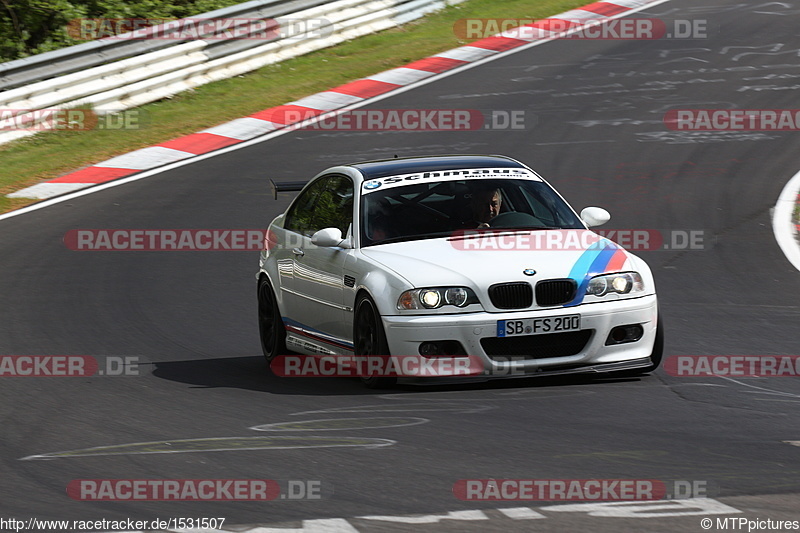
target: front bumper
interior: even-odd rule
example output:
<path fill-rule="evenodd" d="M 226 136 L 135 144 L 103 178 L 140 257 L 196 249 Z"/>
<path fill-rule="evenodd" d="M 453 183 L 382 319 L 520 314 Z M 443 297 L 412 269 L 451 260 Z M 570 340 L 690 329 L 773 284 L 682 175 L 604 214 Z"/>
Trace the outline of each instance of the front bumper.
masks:
<path fill-rule="evenodd" d="M 483 363 L 485 376 L 504 377 L 605 372 L 649 367 L 656 335 L 658 310 L 656 294 L 643 297 L 585 304 L 577 306 L 499 313 L 477 313 L 444 315 L 382 316 L 390 353 L 400 355 L 418 355 L 421 342 L 454 340 L 460 342 L 468 354 L 479 357 Z M 581 345 L 569 355 L 550 356 L 547 349 L 538 354 L 535 350 L 528 351 L 528 355 L 489 355 L 480 340 L 496 337 L 498 320 L 550 317 L 581 314 Z M 643 329 L 643 335 L 638 341 L 621 344 L 605 345 L 612 327 L 639 324 Z M 532 335 L 532 342 L 544 341 L 541 335 Z M 562 337 L 550 337 L 558 342 Z M 525 338 L 515 337 L 517 342 Z M 588 337 L 584 345 L 582 339 Z"/>

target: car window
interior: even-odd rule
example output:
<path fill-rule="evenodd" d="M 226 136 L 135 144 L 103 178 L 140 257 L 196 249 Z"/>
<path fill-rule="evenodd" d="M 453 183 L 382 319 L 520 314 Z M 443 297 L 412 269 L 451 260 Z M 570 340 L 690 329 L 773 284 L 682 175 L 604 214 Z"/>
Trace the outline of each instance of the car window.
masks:
<path fill-rule="evenodd" d="M 347 235 L 353 216 L 353 204 L 354 188 L 352 180 L 345 176 L 334 175 L 329 178 L 326 186 L 317 198 L 313 206 L 313 213 L 312 226 L 314 231 L 329 227 L 340 228 L 343 236 Z"/>
<path fill-rule="evenodd" d="M 567 228 L 572 226 L 577 222 L 573 213 L 546 184 L 540 182 L 537 186 L 521 188 L 522 193 L 529 204 L 536 217 L 548 226 L 554 226 Z"/>
<path fill-rule="evenodd" d="M 445 236 L 461 230 L 483 228 L 512 228 L 531 229 L 544 228 L 583 229 L 582 224 L 563 200 L 544 182 L 524 179 L 453 180 L 438 182 L 425 182 L 374 190 L 362 196 L 362 247 L 388 242 Z"/>
<path fill-rule="evenodd" d="M 313 234 L 312 230 L 313 226 L 312 221 L 314 213 L 313 208 L 315 201 L 319 195 L 327 187 L 328 177 L 321 177 L 302 191 L 287 213 L 284 228 L 291 231 L 304 235 L 309 236 Z"/>
<path fill-rule="evenodd" d="M 318 230 L 329 227 L 335 227 L 341 229 L 343 237 L 347 235 L 353 216 L 353 198 L 354 188 L 352 180 L 345 176 L 333 175 L 321 177 L 305 189 L 292 206 L 286 216 L 285 229 L 310 237 Z"/>

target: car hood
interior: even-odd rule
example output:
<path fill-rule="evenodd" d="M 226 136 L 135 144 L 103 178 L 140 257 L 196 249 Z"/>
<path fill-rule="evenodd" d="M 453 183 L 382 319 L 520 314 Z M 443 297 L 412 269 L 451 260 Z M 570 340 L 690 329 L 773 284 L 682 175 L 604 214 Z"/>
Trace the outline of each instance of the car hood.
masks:
<path fill-rule="evenodd" d="M 472 287 L 479 290 L 495 283 L 515 281 L 526 281 L 534 283 L 539 280 L 557 278 L 573 278 L 579 283 L 589 276 L 604 272 L 632 269 L 633 257 L 617 245 L 588 230 L 549 230 L 530 232 L 505 232 L 501 234 L 482 233 L 471 238 L 436 238 L 372 246 L 360 250 L 364 255 L 390 269 L 410 282 L 413 287 L 450 286 L 458 285 Z M 536 274 L 526 275 L 525 270 L 533 270 Z"/>

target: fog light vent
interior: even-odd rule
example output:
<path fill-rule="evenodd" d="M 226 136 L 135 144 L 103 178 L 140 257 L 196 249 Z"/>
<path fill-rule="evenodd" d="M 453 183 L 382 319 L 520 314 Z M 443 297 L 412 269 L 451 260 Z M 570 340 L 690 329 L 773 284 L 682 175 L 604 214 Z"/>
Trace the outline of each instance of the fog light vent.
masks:
<path fill-rule="evenodd" d="M 641 339 L 644 332 L 642 326 L 638 324 L 633 324 L 629 325 L 619 326 L 613 328 L 610 332 L 604 345 L 614 345 L 635 342 Z"/>

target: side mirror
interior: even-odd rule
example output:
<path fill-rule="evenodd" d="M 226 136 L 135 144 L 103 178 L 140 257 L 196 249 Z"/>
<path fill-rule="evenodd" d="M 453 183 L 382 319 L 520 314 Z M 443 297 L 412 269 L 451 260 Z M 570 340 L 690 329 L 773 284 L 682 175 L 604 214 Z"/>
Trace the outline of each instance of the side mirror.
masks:
<path fill-rule="evenodd" d="M 586 207 L 581 211 L 580 216 L 584 223 L 589 227 L 599 226 L 604 224 L 610 220 L 611 216 L 609 212 L 602 208 L 598 207 Z"/>
<path fill-rule="evenodd" d="M 351 247 L 349 241 L 343 241 L 341 229 L 330 227 L 319 230 L 314 233 L 311 238 L 312 245 L 313 244 L 320 247 L 340 247 L 349 248 Z"/>

